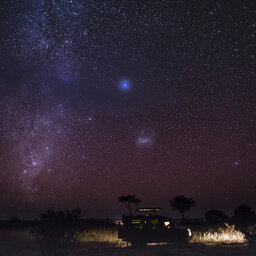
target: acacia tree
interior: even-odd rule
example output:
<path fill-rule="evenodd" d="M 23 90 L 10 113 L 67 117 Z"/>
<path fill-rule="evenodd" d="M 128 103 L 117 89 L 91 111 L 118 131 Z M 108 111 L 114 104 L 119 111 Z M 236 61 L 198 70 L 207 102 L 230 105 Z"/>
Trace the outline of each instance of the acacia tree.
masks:
<path fill-rule="evenodd" d="M 185 213 L 189 211 L 191 208 L 196 206 L 196 200 L 195 202 L 192 198 L 188 198 L 183 195 L 180 195 L 175 197 L 171 200 L 170 201 L 170 205 L 172 209 L 180 213 L 183 221 L 185 218 Z"/>
<path fill-rule="evenodd" d="M 135 195 L 128 195 L 124 196 L 120 196 L 118 199 L 118 201 L 125 204 L 128 210 L 130 216 L 132 216 L 138 208 L 138 206 L 141 201 L 140 199 L 135 197 Z M 135 209 L 133 210 L 132 204 L 133 205 L 135 205 Z"/>

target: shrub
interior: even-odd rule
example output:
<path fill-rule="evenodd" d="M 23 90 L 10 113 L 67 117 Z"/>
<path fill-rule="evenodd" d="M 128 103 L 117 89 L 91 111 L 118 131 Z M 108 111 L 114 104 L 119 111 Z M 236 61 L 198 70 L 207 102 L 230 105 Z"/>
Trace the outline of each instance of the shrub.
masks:
<path fill-rule="evenodd" d="M 249 206 L 245 205 L 241 205 L 237 207 L 234 212 L 234 218 L 236 222 L 240 222 L 244 223 L 253 221 L 254 219 L 255 221 L 255 214 L 251 209 Z"/>
<path fill-rule="evenodd" d="M 219 210 L 211 210 L 205 213 L 205 218 L 207 222 L 212 223 L 223 223 L 227 221 L 228 220 L 228 216 L 223 212 Z"/>
<path fill-rule="evenodd" d="M 74 253 L 78 235 L 81 231 L 79 220 L 81 219 L 81 212 L 79 208 L 69 210 L 68 209 L 56 211 L 50 208 L 46 213 L 42 213 L 38 222 L 38 224 L 31 232 L 34 238 L 39 242 L 41 255 L 68 255 L 72 250 L 72 256 Z"/>

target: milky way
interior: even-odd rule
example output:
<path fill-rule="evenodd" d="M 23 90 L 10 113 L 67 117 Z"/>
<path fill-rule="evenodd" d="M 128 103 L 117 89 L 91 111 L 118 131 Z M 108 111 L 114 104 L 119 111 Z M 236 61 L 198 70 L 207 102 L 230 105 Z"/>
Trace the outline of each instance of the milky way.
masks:
<path fill-rule="evenodd" d="M 238 3 L 223 1 L 201 1 L 197 0 L 153 1 L 33 0 L 11 1 L 3 0 L 0 4 L 1 11 L 0 82 L 0 136 L 1 140 L 0 155 L 0 202 L 2 206 L 1 216 L 9 218 L 14 215 L 30 217 L 49 207 L 55 208 L 80 206 L 88 216 L 118 216 L 123 213 L 117 201 L 118 196 L 131 193 L 142 199 L 145 206 L 162 206 L 169 215 L 169 199 L 178 194 L 190 196 L 198 202 L 198 206 L 190 214 L 199 216 L 211 207 L 222 209 L 231 214 L 235 206 L 242 203 L 252 205 L 255 199 L 253 188 L 256 184 L 255 170 L 256 160 L 256 98 L 255 47 L 256 25 L 255 16 L 256 6 L 255 1 L 242 1 Z"/>

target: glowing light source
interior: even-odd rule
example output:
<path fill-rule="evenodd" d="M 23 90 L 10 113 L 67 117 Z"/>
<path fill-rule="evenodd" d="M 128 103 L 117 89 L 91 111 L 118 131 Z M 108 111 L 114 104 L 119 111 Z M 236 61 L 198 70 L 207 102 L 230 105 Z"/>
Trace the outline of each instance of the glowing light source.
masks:
<path fill-rule="evenodd" d="M 32 166 L 35 167 L 38 165 L 38 162 L 33 160 L 32 162 Z"/>
<path fill-rule="evenodd" d="M 160 208 L 139 208 L 138 211 L 141 212 L 157 212 L 162 209 Z"/>
<path fill-rule="evenodd" d="M 238 166 L 240 165 L 240 161 L 238 160 L 236 161 L 234 161 L 233 165 L 237 167 Z"/>
<path fill-rule="evenodd" d="M 129 91 L 131 88 L 131 84 L 129 80 L 125 79 L 126 80 L 122 80 L 119 84 L 120 91 L 121 90 L 125 92 Z"/>
<path fill-rule="evenodd" d="M 165 221 L 164 224 L 166 227 L 170 225 L 170 221 Z"/>

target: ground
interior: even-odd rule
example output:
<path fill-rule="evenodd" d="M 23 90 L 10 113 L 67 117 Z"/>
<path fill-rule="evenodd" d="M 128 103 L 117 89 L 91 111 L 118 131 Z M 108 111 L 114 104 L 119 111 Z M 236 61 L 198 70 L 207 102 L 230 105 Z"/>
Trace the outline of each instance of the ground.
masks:
<path fill-rule="evenodd" d="M 105 239 L 111 240 L 114 233 L 110 233 L 104 232 L 102 228 L 101 231 L 94 231 L 83 236 L 83 239 L 79 242 L 76 256 L 143 256 L 187 256 L 228 256 L 226 255 L 235 256 L 256 256 L 256 247 L 250 247 L 245 243 L 234 244 L 214 243 L 192 243 L 187 246 L 181 246 L 170 244 L 151 244 L 146 247 L 141 247 L 133 248 L 123 243 L 95 242 L 95 235 L 98 241 L 100 240 L 99 234 L 104 234 Z M 0 256 L 39 256 L 37 243 L 30 237 L 28 230 L 0 230 Z M 91 237 L 90 241 L 94 241 L 88 243 L 89 237 Z M 86 238 L 87 242 L 83 242 Z M 73 256 L 73 253 L 68 256 Z M 103 241 L 102 237 L 101 241 Z"/>
<path fill-rule="evenodd" d="M 125 248 L 80 248 L 77 255 L 82 256 L 145 256 L 182 256 L 229 256 L 256 256 L 256 249 L 245 247 L 239 247 L 231 246 L 233 247 L 213 246 L 193 246 L 185 248 L 179 248 L 168 245 L 164 246 L 150 246 L 143 248 L 133 248 L 129 247 Z M 0 256 L 29 256 L 38 255 L 37 251 L 32 249 L 28 249 L 18 250 L 15 246 L 11 248 L 0 248 Z"/>
<path fill-rule="evenodd" d="M 256 256 L 256 250 L 244 247 L 225 247 L 215 246 L 211 247 L 207 246 L 194 246 L 186 248 L 179 248 L 171 246 L 149 246 L 151 247 L 139 248 L 112 248 L 90 249 L 84 252 L 86 253 L 80 255 L 111 256 L 156 256 L 154 255 L 163 256 L 170 256 L 168 255 L 177 256 L 188 256 L 186 255 L 193 256 L 228 256 L 226 255 L 235 256 Z"/>

